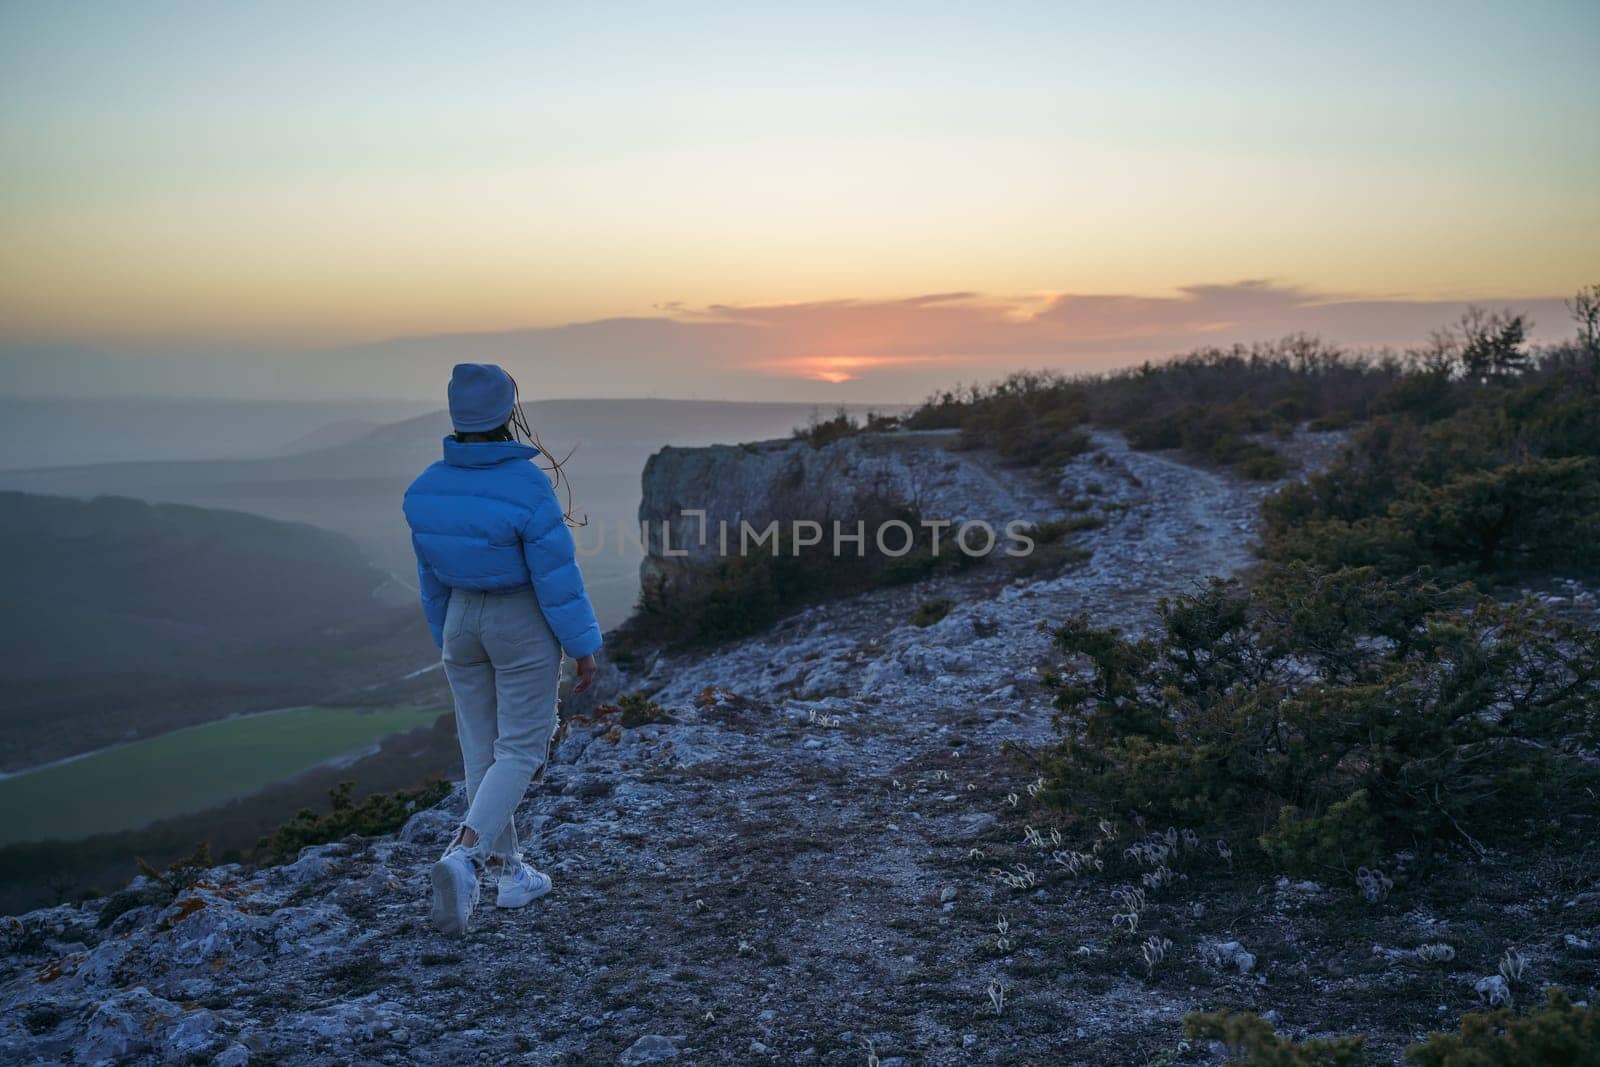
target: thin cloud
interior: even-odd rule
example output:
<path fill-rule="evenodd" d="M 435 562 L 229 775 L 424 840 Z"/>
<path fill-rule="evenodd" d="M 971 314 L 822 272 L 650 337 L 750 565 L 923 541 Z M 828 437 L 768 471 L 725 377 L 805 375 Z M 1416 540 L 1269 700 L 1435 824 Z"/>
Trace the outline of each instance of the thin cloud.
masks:
<path fill-rule="evenodd" d="M 765 371 L 789 369 L 809 377 L 824 360 L 831 370 L 850 372 L 851 380 L 913 368 L 964 364 L 963 371 L 1003 373 L 1021 361 L 1067 369 L 1097 369 L 1214 345 L 1270 339 L 1297 332 L 1317 333 L 1331 341 L 1362 347 L 1411 345 L 1462 314 L 1467 302 L 1353 299 L 1260 279 L 1227 284 L 1200 284 L 1183 287 L 1172 296 L 1065 293 L 1015 298 L 960 292 L 885 301 L 845 300 L 782 305 L 714 306 L 689 318 L 761 326 L 760 349 L 741 361 L 744 366 Z M 1531 311 L 1546 340 L 1563 335 L 1566 318 L 1559 298 L 1526 301 L 1486 301 Z"/>
<path fill-rule="evenodd" d="M 133 351 L 129 350 L 0 347 L 0 391 L 13 395 L 106 395 L 136 393 L 181 396 L 325 398 L 383 395 L 436 398 L 454 361 L 498 361 L 512 369 L 530 397 L 691 396 L 729 399 L 911 401 L 959 381 L 989 380 L 1020 368 L 1095 371 L 1178 354 L 1200 347 L 1247 343 L 1305 331 L 1349 347 L 1403 347 L 1424 342 L 1430 332 L 1460 317 L 1467 301 L 1352 298 L 1267 279 L 1187 285 L 1169 295 L 1070 293 L 989 295 L 968 291 L 932 293 L 891 300 L 846 299 L 789 304 L 662 305 L 656 314 L 518 331 L 405 338 L 312 352 Z M 1532 313 L 1536 340 L 1554 340 L 1572 333 L 1561 298 L 1485 300 L 1476 303 Z"/>

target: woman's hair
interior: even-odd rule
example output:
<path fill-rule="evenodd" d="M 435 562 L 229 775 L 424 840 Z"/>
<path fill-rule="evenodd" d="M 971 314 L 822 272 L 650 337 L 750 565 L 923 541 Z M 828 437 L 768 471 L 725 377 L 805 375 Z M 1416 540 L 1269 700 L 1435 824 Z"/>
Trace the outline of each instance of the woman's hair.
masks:
<path fill-rule="evenodd" d="M 494 429 L 482 432 L 456 432 L 453 437 L 460 442 L 505 442 L 520 441 L 535 446 L 550 465 L 540 467 L 553 477 L 554 488 L 559 492 L 564 491 L 566 500 L 563 517 L 568 526 L 579 527 L 587 525 L 587 514 L 575 518 L 573 513 L 572 486 L 563 466 L 575 451 L 576 446 L 558 461 L 528 424 L 521 407 L 519 390 L 514 377 L 506 373 L 513 386 L 514 400 L 509 421 Z"/>
<path fill-rule="evenodd" d="M 465 443 L 482 442 L 508 442 L 516 440 L 509 422 L 491 430 L 479 432 L 468 432 L 456 431 L 453 436 L 459 442 Z"/>

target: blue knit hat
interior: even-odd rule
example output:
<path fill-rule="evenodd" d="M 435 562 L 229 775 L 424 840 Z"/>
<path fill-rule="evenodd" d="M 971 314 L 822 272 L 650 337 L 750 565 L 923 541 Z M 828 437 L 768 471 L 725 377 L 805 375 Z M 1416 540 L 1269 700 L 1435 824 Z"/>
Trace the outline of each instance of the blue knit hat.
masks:
<path fill-rule="evenodd" d="M 462 363 L 454 367 L 448 389 L 449 411 L 454 431 L 467 433 L 486 432 L 504 425 L 510 418 L 516 397 L 514 385 L 509 375 L 500 367 L 494 364 Z"/>

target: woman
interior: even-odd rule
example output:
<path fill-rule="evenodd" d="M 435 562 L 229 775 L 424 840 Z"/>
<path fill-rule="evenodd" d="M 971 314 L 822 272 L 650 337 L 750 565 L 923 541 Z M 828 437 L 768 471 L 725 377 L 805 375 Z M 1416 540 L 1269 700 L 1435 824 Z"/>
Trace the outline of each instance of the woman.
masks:
<path fill-rule="evenodd" d="M 422 605 L 452 691 L 469 801 L 468 813 L 431 873 L 433 924 L 444 933 L 463 934 L 478 900 L 480 872 L 497 876 L 497 906 L 521 907 L 550 891 L 551 879 L 523 862 L 515 834 L 514 813 L 532 779 L 544 763 L 557 721 L 556 702 L 562 651 L 577 661 L 576 693 L 588 690 L 596 678 L 601 634 L 579 570 L 565 512 L 543 470 L 531 462 L 541 451 L 517 438 L 531 436 L 522 417 L 514 381 L 498 365 L 462 364 L 455 366 L 447 392 L 454 434 L 443 438 L 443 460 L 430 465 L 405 491 L 404 508 L 417 560 Z"/>

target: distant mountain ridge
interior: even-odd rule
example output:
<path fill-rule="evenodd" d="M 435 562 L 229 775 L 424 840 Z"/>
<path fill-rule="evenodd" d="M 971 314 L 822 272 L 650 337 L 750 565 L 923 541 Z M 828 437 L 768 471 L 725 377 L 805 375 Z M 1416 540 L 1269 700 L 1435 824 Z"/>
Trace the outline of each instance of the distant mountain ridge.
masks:
<path fill-rule="evenodd" d="M 743 399 L 773 395 L 772 378 L 753 372 L 731 381 L 724 369 L 766 349 L 772 332 L 762 324 L 719 321 L 680 322 L 669 317 L 615 317 L 548 327 L 406 336 L 312 348 L 203 344 L 102 346 L 65 344 L 0 343 L 0 393 L 22 396 L 86 394 L 206 397 L 253 396 L 289 400 L 368 397 L 378 388 L 386 395 L 422 400 L 442 393 L 452 365 L 465 360 L 501 363 L 520 380 L 526 398 L 651 390 L 639 384 L 641 355 L 672 370 L 670 387 L 677 396 L 742 394 Z M 816 381 L 786 386 L 808 388 L 821 400 L 832 387 Z"/>
<path fill-rule="evenodd" d="M 279 402 L 251 400 L 189 400 L 165 397 L 134 397 L 28 398 L 0 395 L 0 468 L 29 469 L 131 461 L 169 461 L 250 458 L 332 443 L 325 435 L 335 427 L 362 426 L 363 431 L 425 411 L 428 405 L 393 400 Z"/>

